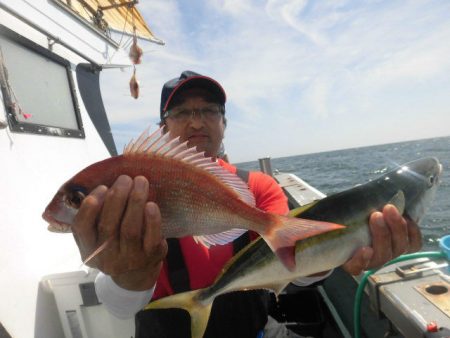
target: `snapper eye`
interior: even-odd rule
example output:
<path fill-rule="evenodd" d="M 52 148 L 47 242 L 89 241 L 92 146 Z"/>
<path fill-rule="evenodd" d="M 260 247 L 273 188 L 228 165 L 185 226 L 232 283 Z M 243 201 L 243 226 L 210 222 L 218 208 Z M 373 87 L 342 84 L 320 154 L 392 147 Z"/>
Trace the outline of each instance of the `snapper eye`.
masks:
<path fill-rule="evenodd" d="M 83 190 L 79 189 L 73 189 L 66 197 L 66 203 L 73 208 L 78 209 L 81 205 L 82 202 L 86 196 L 85 192 Z"/>

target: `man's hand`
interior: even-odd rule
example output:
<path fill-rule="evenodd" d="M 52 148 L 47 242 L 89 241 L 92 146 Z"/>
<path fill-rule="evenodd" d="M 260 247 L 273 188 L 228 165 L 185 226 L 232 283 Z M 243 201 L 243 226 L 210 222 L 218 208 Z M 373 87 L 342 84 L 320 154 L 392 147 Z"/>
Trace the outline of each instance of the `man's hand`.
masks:
<path fill-rule="evenodd" d="M 93 190 L 90 195 L 85 198 L 77 214 L 74 225 L 72 227 L 74 237 L 79 248 L 82 259 L 86 259 L 94 250 L 107 240 L 111 241 L 104 250 L 87 263 L 90 267 L 94 267 L 111 276 L 116 284 L 126 289 L 138 291 L 152 288 L 157 280 L 163 260 L 167 253 L 167 244 L 161 235 L 161 217 L 158 206 L 152 202 L 148 202 L 149 192 L 149 184 L 145 177 L 139 176 L 133 179 L 124 175 L 119 177 L 109 189 L 104 186 L 100 186 Z"/>
<path fill-rule="evenodd" d="M 388 204 L 383 208 L 382 212 L 373 212 L 370 217 L 369 224 L 372 241 L 372 247 L 360 247 L 354 254 L 343 266 L 344 270 L 353 275 L 358 275 L 363 271 L 381 266 L 390 260 L 408 252 L 414 252 L 420 250 L 422 243 L 422 239 L 420 229 L 416 223 L 401 216 L 395 206 Z"/>

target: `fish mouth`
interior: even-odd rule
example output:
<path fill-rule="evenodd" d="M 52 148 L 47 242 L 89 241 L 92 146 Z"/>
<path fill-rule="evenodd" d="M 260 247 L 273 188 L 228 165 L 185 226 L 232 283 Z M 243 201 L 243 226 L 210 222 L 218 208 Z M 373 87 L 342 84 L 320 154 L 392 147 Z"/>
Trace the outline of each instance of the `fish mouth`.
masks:
<path fill-rule="evenodd" d="M 54 222 L 56 223 L 49 223 L 48 227 L 47 228 L 48 231 L 58 233 L 71 233 L 71 228 L 65 224 Z"/>
<path fill-rule="evenodd" d="M 443 165 L 440 163 L 438 163 L 437 170 L 437 174 L 435 176 L 435 185 L 438 186 L 441 184 L 442 175 L 443 171 Z"/>
<path fill-rule="evenodd" d="M 53 217 L 49 214 L 48 210 L 45 210 L 42 215 L 42 218 L 49 223 L 53 223 L 55 221 Z"/>
<path fill-rule="evenodd" d="M 42 217 L 48 224 L 47 230 L 51 232 L 60 233 L 70 233 L 71 229 L 70 225 L 64 223 L 57 220 L 50 214 L 46 211 L 42 214 Z"/>

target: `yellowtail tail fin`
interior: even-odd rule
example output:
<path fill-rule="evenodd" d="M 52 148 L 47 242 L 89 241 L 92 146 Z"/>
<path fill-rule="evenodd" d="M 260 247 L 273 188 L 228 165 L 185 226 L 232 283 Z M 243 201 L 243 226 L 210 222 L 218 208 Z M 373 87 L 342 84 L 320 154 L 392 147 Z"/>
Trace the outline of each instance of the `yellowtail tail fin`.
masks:
<path fill-rule="evenodd" d="M 297 241 L 301 240 L 331 231 L 344 228 L 343 225 L 327 222 L 312 220 L 276 215 L 271 215 L 275 217 L 275 225 L 269 228 L 266 232 L 261 235 L 274 252 L 285 266 L 292 272 L 295 268 L 295 246 Z"/>
<path fill-rule="evenodd" d="M 180 308 L 188 311 L 191 317 L 191 334 L 192 338 L 202 338 L 206 330 L 212 306 L 212 303 L 204 304 L 201 303 L 196 300 L 197 296 L 202 290 L 196 290 L 177 294 L 159 299 L 148 304 L 144 309 L 145 310 L 157 309 Z"/>

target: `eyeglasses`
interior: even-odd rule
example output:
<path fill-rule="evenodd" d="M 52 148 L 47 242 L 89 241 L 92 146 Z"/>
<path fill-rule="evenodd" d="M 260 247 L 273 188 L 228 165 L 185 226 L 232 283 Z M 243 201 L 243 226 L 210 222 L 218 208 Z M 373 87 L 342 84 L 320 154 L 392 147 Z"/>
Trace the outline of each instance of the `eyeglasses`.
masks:
<path fill-rule="evenodd" d="M 218 104 L 213 104 L 200 108 L 193 109 L 180 106 L 174 108 L 166 111 L 163 116 L 165 118 L 169 117 L 179 122 L 187 122 L 191 118 L 197 115 L 204 119 L 206 121 L 210 122 L 214 122 L 218 121 L 220 117 L 223 112 L 223 107 Z"/>

